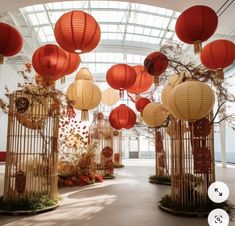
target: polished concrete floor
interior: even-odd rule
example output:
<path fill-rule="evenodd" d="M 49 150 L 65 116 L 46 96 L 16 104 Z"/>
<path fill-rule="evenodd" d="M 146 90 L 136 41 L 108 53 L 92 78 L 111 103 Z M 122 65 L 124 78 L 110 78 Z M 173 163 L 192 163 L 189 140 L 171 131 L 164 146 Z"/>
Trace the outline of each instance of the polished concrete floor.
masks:
<path fill-rule="evenodd" d="M 153 174 L 154 170 L 154 162 L 151 160 L 129 160 L 123 163 L 127 166 L 125 168 L 116 170 L 116 178 L 113 180 L 107 180 L 101 184 L 97 184 L 79 189 L 77 187 L 71 188 L 66 188 L 59 190 L 63 198 L 60 207 L 56 210 L 32 216 L 8 216 L 0 215 L 0 225 L 13 226 L 71 226 L 75 225 L 84 226 L 207 226 L 207 218 L 186 218 L 173 216 L 160 210 L 158 204 L 159 199 L 170 191 L 170 187 L 150 184 L 147 179 L 149 175 Z M 229 168 L 223 169 L 217 166 L 217 180 L 221 180 L 227 183 L 230 189 L 230 200 L 235 204 L 235 168 Z M 3 166 L 0 166 L 0 194 L 2 194 L 3 182 Z M 235 221 L 232 221 L 229 226 L 235 226 Z"/>

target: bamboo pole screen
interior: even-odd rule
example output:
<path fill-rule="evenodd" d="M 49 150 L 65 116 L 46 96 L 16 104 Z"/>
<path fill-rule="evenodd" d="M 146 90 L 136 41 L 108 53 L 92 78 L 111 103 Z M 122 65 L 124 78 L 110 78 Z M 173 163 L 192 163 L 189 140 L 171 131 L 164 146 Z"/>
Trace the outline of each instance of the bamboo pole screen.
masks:
<path fill-rule="evenodd" d="M 174 205 L 192 208 L 207 204 L 208 200 L 207 195 L 208 186 L 215 181 L 214 150 L 213 141 L 213 124 L 211 125 L 209 121 L 210 117 L 206 117 L 193 123 L 172 119 L 171 132 L 171 141 L 172 155 L 171 168 L 172 176 L 171 195 Z"/>
<path fill-rule="evenodd" d="M 8 119 L 7 152 L 4 191 L 4 200 L 14 200 L 19 203 L 22 197 L 40 197 L 41 195 L 45 195 L 53 199 L 57 196 L 57 155 L 58 123 L 59 107 L 55 102 L 55 98 L 53 98 L 36 86 L 32 86 L 32 87 L 14 92 L 10 96 Z"/>
<path fill-rule="evenodd" d="M 156 176 L 161 176 L 159 177 L 165 176 L 169 177 L 171 174 L 171 139 L 169 134 L 168 133 L 166 128 L 165 127 L 161 127 L 161 128 L 155 130 L 155 158 L 156 164 L 155 162 L 156 168 L 156 173 L 155 171 Z"/>
<path fill-rule="evenodd" d="M 113 167 L 114 167 L 113 160 L 113 130 L 108 121 L 106 121 L 103 117 L 103 115 L 100 119 L 99 117 L 101 113 L 98 113 L 97 117 L 91 125 L 90 128 L 90 142 L 91 144 L 96 143 L 96 148 L 94 161 L 96 172 L 101 175 L 105 177 L 108 176 L 113 176 L 114 172 Z"/>

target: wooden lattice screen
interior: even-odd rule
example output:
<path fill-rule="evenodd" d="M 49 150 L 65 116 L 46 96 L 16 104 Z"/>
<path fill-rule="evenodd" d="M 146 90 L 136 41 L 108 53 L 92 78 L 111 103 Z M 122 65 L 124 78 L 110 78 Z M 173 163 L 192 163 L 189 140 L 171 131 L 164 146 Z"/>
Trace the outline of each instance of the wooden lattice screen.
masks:
<path fill-rule="evenodd" d="M 8 120 L 7 151 L 4 191 L 4 200 L 15 200 L 15 202 L 19 201 L 23 198 L 28 197 L 28 198 L 39 197 L 43 195 L 53 199 L 57 196 L 57 154 L 58 122 L 59 109 L 58 100 L 40 88 L 33 86 L 32 87 L 12 93 L 10 97 Z"/>

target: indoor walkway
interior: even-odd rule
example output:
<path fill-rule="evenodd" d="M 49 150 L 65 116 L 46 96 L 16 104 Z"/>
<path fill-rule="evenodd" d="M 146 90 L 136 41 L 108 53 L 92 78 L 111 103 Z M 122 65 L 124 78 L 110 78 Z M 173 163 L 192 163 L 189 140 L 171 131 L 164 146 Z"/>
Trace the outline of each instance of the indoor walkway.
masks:
<path fill-rule="evenodd" d="M 125 168 L 116 170 L 116 178 L 113 180 L 107 180 L 103 183 L 84 187 L 78 190 L 77 187 L 71 188 L 66 188 L 59 190 L 63 197 L 60 207 L 57 210 L 33 216 L 6 216 L 0 215 L 0 225 L 13 226 L 71 226 L 75 225 L 84 226 L 207 226 L 207 219 L 184 218 L 171 215 L 162 211 L 158 207 L 158 202 L 161 197 L 170 192 L 170 187 L 166 186 L 156 185 L 148 183 L 148 176 L 154 173 L 154 162 L 151 160 L 129 160 L 124 162 Z M 235 204 L 235 178 L 230 169 L 224 169 L 218 168 L 218 180 L 223 169 L 223 177 L 230 187 L 230 199 Z M 0 192 L 2 192 L 2 176 L 0 173 Z M 235 222 L 231 222 L 230 226 L 235 226 Z"/>

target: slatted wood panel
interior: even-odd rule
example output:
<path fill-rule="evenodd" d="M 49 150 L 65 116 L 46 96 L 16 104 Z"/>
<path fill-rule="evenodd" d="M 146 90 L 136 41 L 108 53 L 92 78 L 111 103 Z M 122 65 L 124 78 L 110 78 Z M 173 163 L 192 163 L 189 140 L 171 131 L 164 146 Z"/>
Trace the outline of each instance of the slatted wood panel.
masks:
<path fill-rule="evenodd" d="M 4 200 L 14 199 L 16 202 L 25 197 L 32 197 L 45 195 L 53 199 L 57 196 L 57 162 L 58 150 L 57 146 L 58 132 L 58 122 L 59 108 L 55 108 L 55 99 L 46 94 L 39 89 L 36 96 L 25 90 L 17 91 L 10 95 L 10 101 L 8 119 L 7 152 L 4 191 Z M 19 112 L 19 109 L 15 106 L 20 97 L 28 98 L 29 106 L 25 112 Z"/>

